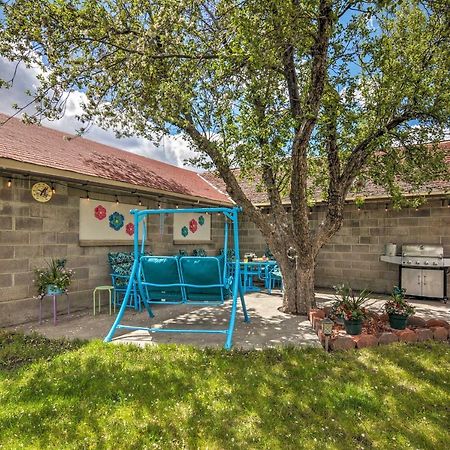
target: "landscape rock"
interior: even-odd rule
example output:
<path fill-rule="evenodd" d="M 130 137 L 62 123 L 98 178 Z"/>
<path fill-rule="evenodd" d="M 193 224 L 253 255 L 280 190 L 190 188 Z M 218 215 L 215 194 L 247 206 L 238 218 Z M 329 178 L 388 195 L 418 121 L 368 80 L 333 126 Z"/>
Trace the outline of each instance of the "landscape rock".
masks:
<path fill-rule="evenodd" d="M 448 336 L 448 332 L 447 328 L 437 326 L 439 327 L 434 327 L 430 328 L 430 332 L 432 329 L 433 334 L 433 338 L 436 340 L 443 341 L 447 340 Z"/>
<path fill-rule="evenodd" d="M 415 332 L 413 330 L 409 329 L 404 329 L 406 330 L 401 330 L 394 332 L 396 333 L 398 337 L 400 342 L 416 342 L 417 340 L 417 336 Z"/>
<path fill-rule="evenodd" d="M 445 327 L 449 331 L 450 325 L 447 321 L 440 319 L 431 319 L 427 321 L 426 322 L 426 326 L 430 328 L 433 327 Z"/>
<path fill-rule="evenodd" d="M 352 338 L 355 342 L 357 348 L 361 348 L 377 346 L 378 344 L 378 338 L 375 336 L 364 333 L 362 334 L 357 336 L 353 336 Z"/>
<path fill-rule="evenodd" d="M 389 332 L 384 332 L 378 337 L 378 341 L 379 345 L 383 345 L 392 343 L 397 342 L 398 342 L 399 338 L 398 337 L 395 333 Z"/>
<path fill-rule="evenodd" d="M 415 330 L 415 332 L 417 336 L 417 341 L 433 340 L 433 332 L 431 329 L 427 328 L 419 328 Z"/>
<path fill-rule="evenodd" d="M 413 315 L 409 317 L 408 316 L 407 325 L 409 325 L 418 327 L 422 327 L 422 328 L 426 326 L 426 320 L 421 317 L 414 315 Z"/>
<path fill-rule="evenodd" d="M 330 341 L 330 348 L 333 350 L 345 350 L 354 349 L 356 345 L 354 341 L 351 337 L 347 336 L 340 336 Z"/>

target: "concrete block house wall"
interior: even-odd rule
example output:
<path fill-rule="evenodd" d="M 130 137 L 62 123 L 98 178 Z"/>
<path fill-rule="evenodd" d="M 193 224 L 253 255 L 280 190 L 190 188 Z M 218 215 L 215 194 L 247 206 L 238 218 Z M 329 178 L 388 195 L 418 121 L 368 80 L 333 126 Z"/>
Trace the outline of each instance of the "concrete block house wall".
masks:
<path fill-rule="evenodd" d="M 447 200 L 429 198 L 417 211 L 413 208 L 406 208 L 398 211 L 391 208 L 385 211 L 386 201 L 367 201 L 358 212 L 356 204 L 348 204 L 345 209 L 343 226 L 327 245 L 322 248 L 317 261 L 316 272 L 316 286 L 329 288 L 344 281 L 356 289 L 367 289 L 379 293 L 389 293 L 393 286 L 398 284 L 398 266 L 379 261 L 380 255 L 384 254 L 385 243 L 395 242 L 400 252 L 402 244 L 412 243 L 439 244 L 444 245 L 444 255 L 450 255 L 450 211 Z M 262 255 L 266 247 L 266 243 L 254 224 L 245 219 L 241 221 L 241 252 L 254 252 L 258 255 Z M 313 228 L 324 216 L 324 207 L 317 206 L 313 209 L 311 220 Z"/>
<path fill-rule="evenodd" d="M 70 302 L 73 310 L 92 307 L 92 291 L 96 286 L 111 284 L 110 273 L 107 257 L 109 251 L 132 251 L 132 245 L 106 246 L 79 246 L 79 198 L 85 196 L 85 191 L 58 183 L 56 187 L 56 193 L 48 203 L 38 203 L 31 197 L 31 187 L 36 180 L 13 179 L 12 187 L 7 187 L 7 178 L 1 178 L 0 193 L 0 327 L 37 319 L 39 302 L 32 297 L 36 295 L 33 283 L 33 269 L 45 266 L 46 262 L 52 258 L 67 258 L 67 266 L 75 270 L 74 280 L 70 288 Z M 149 236 L 147 248 L 155 254 L 168 255 L 176 254 L 181 248 L 191 253 L 194 248 L 202 247 L 211 255 L 217 254 L 223 245 L 223 219 L 216 214 L 212 218 L 212 242 L 208 244 L 186 245 L 173 245 L 173 216 L 168 215 L 164 222 L 164 233 L 160 235 L 160 225 L 159 216 L 153 217 L 149 222 L 148 232 Z M 113 201 L 117 193 L 122 203 L 137 204 L 137 197 L 123 195 L 116 191 L 110 193 L 96 193 L 90 190 L 90 196 L 93 203 L 97 200 Z M 43 305 L 45 316 L 51 315 L 51 301 L 45 300 Z M 161 198 L 161 207 L 176 207 L 176 202 Z M 157 208 L 157 201 L 143 199 L 143 205 L 152 208 Z M 66 309 L 66 302 L 63 298 L 58 307 L 63 313 Z M 42 177 L 42 181 L 52 182 Z"/>

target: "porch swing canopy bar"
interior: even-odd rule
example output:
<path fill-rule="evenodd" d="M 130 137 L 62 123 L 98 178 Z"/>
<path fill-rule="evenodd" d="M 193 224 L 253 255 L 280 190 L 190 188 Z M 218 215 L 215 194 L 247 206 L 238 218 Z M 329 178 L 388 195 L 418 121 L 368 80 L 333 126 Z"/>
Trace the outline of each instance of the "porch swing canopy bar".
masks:
<path fill-rule="evenodd" d="M 137 209 L 131 209 L 130 213 L 139 217 L 143 216 L 152 215 L 156 215 L 164 213 L 166 214 L 187 213 L 229 213 L 231 214 L 235 211 L 239 212 L 242 211 L 242 207 L 235 207 L 231 208 L 223 207 L 206 207 L 204 208 L 189 208 L 180 209 L 182 208 L 162 209 L 164 208 L 158 209 L 145 210 Z"/>

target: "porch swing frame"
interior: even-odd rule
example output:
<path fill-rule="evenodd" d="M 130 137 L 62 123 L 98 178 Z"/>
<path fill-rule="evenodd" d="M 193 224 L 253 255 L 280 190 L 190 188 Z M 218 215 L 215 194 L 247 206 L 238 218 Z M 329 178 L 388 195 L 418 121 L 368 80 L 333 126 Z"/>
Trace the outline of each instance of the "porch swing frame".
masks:
<path fill-rule="evenodd" d="M 244 316 L 244 322 L 250 322 L 246 306 L 241 282 L 239 244 L 238 213 L 242 211 L 240 207 L 227 208 L 223 207 L 212 207 L 211 208 L 169 209 L 140 210 L 136 209 L 129 211 L 134 217 L 134 260 L 127 288 L 120 308 L 112 326 L 104 341 L 109 343 L 113 338 L 117 329 L 124 329 L 133 331 L 140 330 L 152 333 L 193 333 L 222 334 L 226 336 L 224 348 L 229 350 L 232 346 L 237 310 L 238 296 L 239 296 Z M 223 214 L 225 220 L 224 229 L 224 241 L 223 250 L 224 260 L 222 282 L 210 285 L 187 284 L 182 279 L 180 283 L 168 284 L 147 283 L 141 279 L 141 258 L 145 257 L 144 252 L 147 231 L 146 218 L 154 215 L 177 214 L 182 213 Z M 135 284 L 137 285 L 144 305 L 150 318 L 155 317 L 149 304 L 172 305 L 177 304 L 197 306 L 223 306 L 223 291 L 231 287 L 232 299 L 229 322 L 226 329 L 199 329 L 191 328 L 181 329 L 146 327 L 127 325 L 121 324 L 130 295 Z M 201 289 L 220 288 L 222 293 L 222 301 L 218 302 L 204 301 L 189 301 L 185 295 L 178 301 L 151 301 L 144 290 L 144 286 L 161 287 L 179 287 L 182 292 L 187 288 L 197 288 Z M 233 243 L 235 262 L 228 263 L 228 247 L 229 231 L 228 220 L 232 223 Z M 142 236 L 141 249 L 139 249 L 139 238 L 142 227 Z M 228 270 L 228 265 L 235 266 L 233 271 Z"/>

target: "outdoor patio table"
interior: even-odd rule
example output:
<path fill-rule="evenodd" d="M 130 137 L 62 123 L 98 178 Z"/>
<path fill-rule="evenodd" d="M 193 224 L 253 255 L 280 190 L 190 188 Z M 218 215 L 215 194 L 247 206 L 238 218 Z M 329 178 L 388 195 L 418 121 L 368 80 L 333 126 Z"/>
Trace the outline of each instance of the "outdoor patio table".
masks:
<path fill-rule="evenodd" d="M 42 302 L 45 297 L 52 297 L 53 299 L 53 324 L 56 325 L 57 318 L 56 297 L 64 294 L 60 293 L 62 294 L 58 294 L 54 293 L 56 294 L 48 294 L 43 297 L 40 298 L 39 320 L 39 324 L 42 324 Z M 68 315 L 70 315 L 70 300 L 68 295 L 66 293 L 68 305 Z"/>
<path fill-rule="evenodd" d="M 272 266 L 276 265 L 276 261 L 270 260 L 255 260 L 247 262 L 243 261 L 241 262 L 243 282 L 244 293 L 249 292 L 258 292 L 262 289 L 259 287 L 254 285 L 254 277 L 257 277 L 261 280 L 265 282 L 265 288 L 266 286 L 266 276 L 268 268 Z"/>

